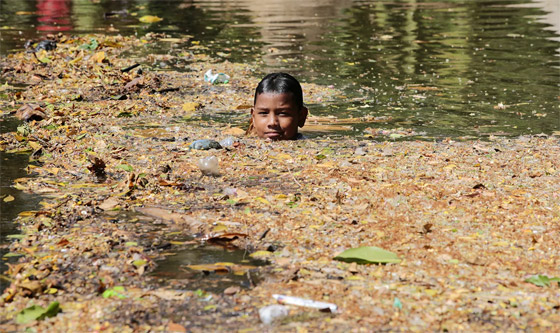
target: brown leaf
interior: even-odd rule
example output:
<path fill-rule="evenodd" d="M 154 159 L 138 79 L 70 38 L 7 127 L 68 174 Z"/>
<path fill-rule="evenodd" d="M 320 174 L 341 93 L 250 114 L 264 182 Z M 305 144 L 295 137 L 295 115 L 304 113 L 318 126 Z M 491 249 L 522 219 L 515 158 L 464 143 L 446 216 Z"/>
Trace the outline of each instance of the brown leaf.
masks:
<path fill-rule="evenodd" d="M 423 228 L 423 232 L 421 233 L 426 234 L 432 232 L 432 230 L 433 224 L 431 223 L 427 223 L 425 224 L 424 224 Z"/>
<path fill-rule="evenodd" d="M 248 236 L 247 234 L 239 233 L 226 233 L 218 235 L 209 238 L 207 241 L 210 242 L 216 242 L 231 241 L 240 238 L 244 238 Z"/>
<path fill-rule="evenodd" d="M 15 116 L 21 120 L 28 121 L 34 120 L 39 121 L 46 118 L 47 117 L 44 111 L 40 106 L 32 104 L 26 104 L 16 111 Z"/>
<path fill-rule="evenodd" d="M 158 182 L 159 185 L 162 186 L 177 186 L 181 187 L 185 185 L 184 183 L 178 182 L 168 181 L 164 179 L 159 179 Z"/>
<path fill-rule="evenodd" d="M 97 157 L 93 156 L 89 156 L 89 161 L 93 164 L 87 167 L 90 172 L 91 172 L 100 180 L 106 177 L 106 173 L 105 171 L 106 165 L 104 161 Z"/>
<path fill-rule="evenodd" d="M 174 333 L 186 333 L 187 331 L 185 327 L 181 325 L 176 323 L 170 322 L 167 327 L 167 332 Z"/>
<path fill-rule="evenodd" d="M 227 135 L 238 136 L 244 136 L 246 131 L 240 128 L 236 127 L 232 127 L 223 131 L 222 134 Z"/>
<path fill-rule="evenodd" d="M 57 246 L 62 246 L 60 247 L 67 245 L 71 243 L 67 240 L 68 239 L 63 238 L 57 243 Z"/>
<path fill-rule="evenodd" d="M 125 90 L 129 90 L 133 88 L 141 87 L 143 84 L 143 76 L 140 76 L 127 83 L 124 88 Z"/>
<path fill-rule="evenodd" d="M 105 199 L 98 207 L 106 211 L 115 208 L 119 203 L 119 202 L 116 198 L 112 197 Z"/>
<path fill-rule="evenodd" d="M 226 288 L 223 293 L 226 295 L 230 296 L 235 294 L 239 292 L 242 289 L 238 286 L 232 286 L 227 288 Z"/>
<path fill-rule="evenodd" d="M 42 286 L 40 282 L 36 280 L 33 280 L 31 281 L 28 280 L 23 282 L 20 285 L 20 287 L 26 289 L 30 291 L 34 294 L 41 292 L 43 287 Z"/>

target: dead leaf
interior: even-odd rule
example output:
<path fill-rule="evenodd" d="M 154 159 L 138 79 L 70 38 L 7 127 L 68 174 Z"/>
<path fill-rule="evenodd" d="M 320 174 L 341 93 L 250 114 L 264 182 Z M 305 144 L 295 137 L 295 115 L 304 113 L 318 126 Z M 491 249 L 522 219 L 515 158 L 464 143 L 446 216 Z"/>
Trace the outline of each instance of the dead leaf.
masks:
<path fill-rule="evenodd" d="M 114 197 L 110 197 L 102 202 L 99 206 L 99 208 L 103 209 L 105 211 L 110 210 L 114 208 L 118 205 L 119 205 L 119 201 L 115 198 Z"/>
<path fill-rule="evenodd" d="M 226 295 L 230 296 L 235 294 L 239 292 L 242 289 L 238 286 L 232 286 L 227 288 L 223 291 L 224 295 Z"/>
<path fill-rule="evenodd" d="M 34 294 L 36 294 L 42 291 L 43 287 L 39 281 L 35 280 L 26 280 L 19 285 L 20 287 L 26 289 L 30 291 Z"/>
<path fill-rule="evenodd" d="M 89 59 L 93 62 L 98 63 L 102 63 L 105 59 L 106 61 L 106 56 L 104 51 L 101 51 L 96 53 Z"/>
<path fill-rule="evenodd" d="M 216 242 L 231 241 L 240 238 L 244 238 L 248 236 L 247 234 L 239 233 L 226 233 L 218 235 L 212 237 L 207 240 L 209 242 Z"/>
<path fill-rule="evenodd" d="M 125 90 L 130 90 L 134 88 L 137 88 L 142 87 L 143 83 L 143 76 L 141 76 L 136 78 L 135 78 L 126 84 L 124 87 Z"/>
<path fill-rule="evenodd" d="M 39 121 L 46 118 L 47 117 L 44 111 L 44 109 L 37 105 L 31 104 L 26 104 L 16 111 L 15 116 L 21 120 L 27 121 L 31 121 L 34 120 Z"/>
<path fill-rule="evenodd" d="M 172 333 L 186 333 L 187 331 L 187 329 L 183 326 L 179 324 L 172 322 L 170 322 L 167 327 L 167 332 Z"/>
<path fill-rule="evenodd" d="M 240 128 L 236 127 L 230 127 L 232 128 L 228 128 L 223 131 L 222 134 L 227 135 L 237 136 L 239 137 L 244 136 L 246 131 Z"/>
<path fill-rule="evenodd" d="M 201 104 L 196 102 L 187 102 L 182 105 L 182 110 L 186 112 L 193 112 L 200 108 L 201 106 Z"/>

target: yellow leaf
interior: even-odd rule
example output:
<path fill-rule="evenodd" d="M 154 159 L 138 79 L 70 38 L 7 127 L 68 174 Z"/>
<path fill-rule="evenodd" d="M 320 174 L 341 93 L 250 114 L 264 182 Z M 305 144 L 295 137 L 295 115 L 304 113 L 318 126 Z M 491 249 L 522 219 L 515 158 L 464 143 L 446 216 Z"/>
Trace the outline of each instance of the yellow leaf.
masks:
<path fill-rule="evenodd" d="M 46 290 L 45 293 L 52 294 L 53 294 L 57 293 L 58 289 L 54 288 L 50 288 Z"/>
<path fill-rule="evenodd" d="M 272 252 L 268 251 L 257 251 L 255 252 L 250 254 L 249 256 L 255 258 L 267 258 L 272 256 Z"/>
<path fill-rule="evenodd" d="M 15 200 L 15 198 L 13 196 L 9 195 L 2 200 L 5 202 L 10 202 Z"/>
<path fill-rule="evenodd" d="M 29 141 L 28 144 L 33 150 L 38 150 L 42 148 L 42 145 L 38 143 L 33 141 Z"/>
<path fill-rule="evenodd" d="M 72 60 L 68 62 L 71 65 L 77 64 L 76 63 L 81 61 L 84 58 L 81 56 L 79 56 L 77 57 Z"/>
<path fill-rule="evenodd" d="M 270 202 L 264 198 L 260 197 L 257 197 L 256 200 L 260 202 L 265 204 L 270 205 Z"/>
<path fill-rule="evenodd" d="M 280 153 L 275 156 L 270 156 L 272 157 L 279 160 L 289 160 L 293 158 L 288 154 L 284 153 Z"/>
<path fill-rule="evenodd" d="M 446 169 L 449 170 L 457 167 L 458 166 L 454 164 L 450 164 L 446 166 L 442 169 Z"/>
<path fill-rule="evenodd" d="M 224 224 L 220 224 L 216 226 L 215 226 L 212 231 L 214 232 L 218 232 L 227 231 L 227 226 L 223 225 Z"/>
<path fill-rule="evenodd" d="M 182 107 L 183 111 L 188 112 L 193 112 L 197 110 L 197 109 L 201 107 L 200 103 L 194 102 L 187 102 L 182 105 Z"/>
<path fill-rule="evenodd" d="M 91 58 L 92 61 L 98 63 L 102 63 L 105 58 L 105 53 L 104 51 L 100 51 L 100 52 L 95 53 Z"/>
<path fill-rule="evenodd" d="M 38 211 L 24 211 L 20 213 L 17 215 L 21 217 L 35 216 L 37 212 Z"/>
<path fill-rule="evenodd" d="M 433 297 L 434 296 L 438 293 L 438 291 L 433 289 L 426 289 L 425 291 L 426 295 L 427 293 L 428 295 Z"/>
<path fill-rule="evenodd" d="M 139 18 L 140 22 L 147 23 L 153 23 L 158 22 L 164 20 L 158 16 L 146 15 Z"/>

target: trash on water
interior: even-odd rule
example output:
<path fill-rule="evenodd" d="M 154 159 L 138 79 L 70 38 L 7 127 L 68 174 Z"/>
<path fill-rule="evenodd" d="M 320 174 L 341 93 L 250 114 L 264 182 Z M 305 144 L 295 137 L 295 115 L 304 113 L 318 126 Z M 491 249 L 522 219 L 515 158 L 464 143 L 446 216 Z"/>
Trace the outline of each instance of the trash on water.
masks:
<path fill-rule="evenodd" d="M 271 295 L 281 304 L 286 304 L 307 307 L 314 308 L 318 309 L 322 311 L 329 311 L 334 314 L 337 310 L 337 305 L 330 303 L 323 302 L 305 299 L 297 297 L 282 295 L 276 294 Z"/>
<path fill-rule="evenodd" d="M 215 176 L 219 176 L 219 164 L 218 159 L 214 156 L 211 155 L 200 159 L 198 165 L 201 171 L 204 175 Z"/>
<path fill-rule="evenodd" d="M 202 140 L 197 140 L 190 144 L 188 148 L 199 150 L 219 149 L 223 149 L 219 142 L 213 140 L 207 139 L 200 139 Z"/>
<path fill-rule="evenodd" d="M 259 309 L 259 316 L 261 321 L 265 324 L 270 324 L 287 316 L 289 312 L 287 307 L 280 305 L 271 305 Z"/>
<path fill-rule="evenodd" d="M 35 48 L 27 52 L 39 52 L 40 50 L 51 51 L 56 49 L 57 45 L 56 41 L 47 39 L 39 42 L 37 44 Z M 32 41 L 28 41 L 26 44 L 26 48 L 31 48 Z"/>
<path fill-rule="evenodd" d="M 229 147 L 233 146 L 236 141 L 235 137 L 229 136 L 219 142 L 219 144 L 223 147 Z"/>
<path fill-rule="evenodd" d="M 204 80 L 213 84 L 218 84 L 222 83 L 225 84 L 229 82 L 230 78 L 230 76 L 224 73 L 218 73 L 214 74 L 212 73 L 212 69 L 209 69 L 204 75 Z"/>

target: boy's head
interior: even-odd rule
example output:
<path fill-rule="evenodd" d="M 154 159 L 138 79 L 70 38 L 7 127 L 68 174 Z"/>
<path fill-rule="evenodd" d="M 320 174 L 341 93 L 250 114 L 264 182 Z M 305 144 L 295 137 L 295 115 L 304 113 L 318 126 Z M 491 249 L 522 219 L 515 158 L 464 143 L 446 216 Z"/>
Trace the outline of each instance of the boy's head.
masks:
<path fill-rule="evenodd" d="M 295 78 L 288 74 L 284 73 L 272 73 L 264 77 L 258 85 L 255 92 L 254 105 L 251 110 L 252 122 L 254 129 L 259 137 L 274 140 L 289 140 L 296 139 L 298 132 L 298 127 L 303 127 L 305 123 L 308 113 L 307 109 L 303 104 L 303 95 L 301 85 Z"/>

